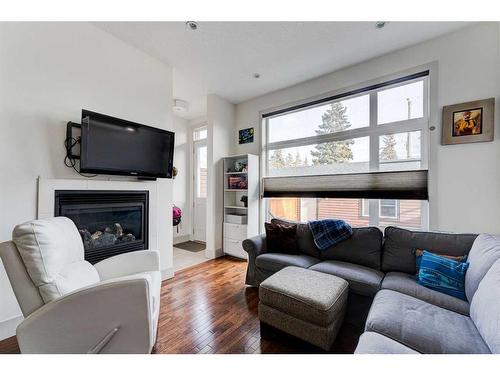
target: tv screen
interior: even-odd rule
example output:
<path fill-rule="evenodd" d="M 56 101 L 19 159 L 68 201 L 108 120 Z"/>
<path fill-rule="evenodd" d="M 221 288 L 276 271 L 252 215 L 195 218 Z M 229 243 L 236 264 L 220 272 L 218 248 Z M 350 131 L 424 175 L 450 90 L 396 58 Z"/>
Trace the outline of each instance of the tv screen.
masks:
<path fill-rule="evenodd" d="M 82 121 L 81 152 L 80 171 L 84 173 L 95 173 L 151 177 L 172 178 L 174 143 L 174 133 L 169 131 L 151 127 L 82 109 Z"/>

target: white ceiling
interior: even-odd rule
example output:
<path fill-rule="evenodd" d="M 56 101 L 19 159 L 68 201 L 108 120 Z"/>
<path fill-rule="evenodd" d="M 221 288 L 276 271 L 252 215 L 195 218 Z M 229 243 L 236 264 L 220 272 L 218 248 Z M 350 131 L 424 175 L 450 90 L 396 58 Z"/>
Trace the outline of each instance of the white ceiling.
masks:
<path fill-rule="evenodd" d="M 382 29 L 376 29 L 373 22 L 199 22 L 197 31 L 188 30 L 183 22 L 98 22 L 97 26 L 154 57 L 174 67 L 174 97 L 189 101 L 189 111 L 182 116 L 189 119 L 206 115 L 206 94 L 215 93 L 234 103 L 238 103 L 257 96 L 326 74 L 344 67 L 446 34 L 469 24 L 461 22 L 390 22 Z M 255 72 L 262 74 L 259 79 L 252 78 Z"/>

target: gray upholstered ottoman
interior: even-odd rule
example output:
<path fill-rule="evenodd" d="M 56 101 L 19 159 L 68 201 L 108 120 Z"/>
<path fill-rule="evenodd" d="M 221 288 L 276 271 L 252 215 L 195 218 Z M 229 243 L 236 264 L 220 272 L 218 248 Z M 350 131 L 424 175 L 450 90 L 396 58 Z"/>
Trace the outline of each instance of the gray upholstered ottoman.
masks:
<path fill-rule="evenodd" d="M 330 349 L 341 325 L 345 314 L 348 291 L 348 283 L 344 279 L 331 275 L 297 267 L 289 266 L 274 274 L 261 283 L 259 289 L 259 296 L 260 300 L 258 311 L 260 321 L 326 350 Z"/>

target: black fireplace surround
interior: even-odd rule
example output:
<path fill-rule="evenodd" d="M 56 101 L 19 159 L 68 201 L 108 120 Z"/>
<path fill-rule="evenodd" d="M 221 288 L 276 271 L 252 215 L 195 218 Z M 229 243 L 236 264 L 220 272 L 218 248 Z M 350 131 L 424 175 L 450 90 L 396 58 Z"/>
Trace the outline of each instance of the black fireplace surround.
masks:
<path fill-rule="evenodd" d="M 55 190 L 55 216 L 64 216 L 70 218 L 75 224 L 78 229 L 83 241 L 86 260 L 93 264 L 109 257 L 128 252 L 147 249 L 148 245 L 148 217 L 149 191 L 84 190 L 80 191 L 72 190 Z"/>

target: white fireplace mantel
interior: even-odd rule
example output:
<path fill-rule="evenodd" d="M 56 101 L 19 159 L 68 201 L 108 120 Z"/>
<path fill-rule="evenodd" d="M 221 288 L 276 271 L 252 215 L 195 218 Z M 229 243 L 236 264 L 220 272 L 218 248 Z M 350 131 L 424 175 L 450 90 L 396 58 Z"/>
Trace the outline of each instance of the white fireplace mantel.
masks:
<path fill-rule="evenodd" d="M 37 218 L 43 218 L 54 217 L 55 213 L 55 190 L 122 190 L 149 191 L 149 233 L 148 240 L 149 248 L 159 250 L 160 254 L 162 269 L 162 279 L 173 277 L 172 254 L 172 247 L 171 243 L 172 239 L 168 232 L 172 233 L 171 226 L 171 208 L 169 207 L 159 210 L 163 206 L 164 200 L 159 188 L 160 182 L 154 181 L 120 181 L 116 180 L 78 179 L 49 179 L 38 177 L 38 195 Z"/>

